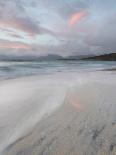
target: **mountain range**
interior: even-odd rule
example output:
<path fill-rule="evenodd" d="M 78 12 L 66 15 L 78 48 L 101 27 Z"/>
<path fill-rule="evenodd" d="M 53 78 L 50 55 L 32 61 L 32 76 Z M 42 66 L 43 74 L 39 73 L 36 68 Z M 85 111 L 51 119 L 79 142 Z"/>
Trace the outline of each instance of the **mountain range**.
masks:
<path fill-rule="evenodd" d="M 24 55 L 18 56 L 20 55 L 16 56 L 18 55 L 0 55 L 0 61 L 47 61 L 62 60 L 94 60 L 98 61 L 96 60 L 109 61 L 107 60 L 112 61 L 116 61 L 116 53 L 109 53 L 111 54 L 97 55 L 98 56 L 92 55 L 77 55 L 64 57 L 59 55 L 51 54 L 49 54 L 45 56 L 40 56 Z"/>

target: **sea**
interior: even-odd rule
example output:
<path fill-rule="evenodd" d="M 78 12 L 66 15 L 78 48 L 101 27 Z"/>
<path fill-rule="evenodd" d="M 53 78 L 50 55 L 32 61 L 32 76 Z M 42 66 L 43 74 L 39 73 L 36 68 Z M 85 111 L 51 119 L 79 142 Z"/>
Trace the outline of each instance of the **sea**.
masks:
<path fill-rule="evenodd" d="M 61 72 L 66 73 L 70 73 L 77 72 L 75 73 L 86 72 L 93 72 L 102 70 L 111 70 L 116 68 L 116 61 L 86 61 L 68 60 L 57 60 L 55 61 L 1 61 L 0 64 L 0 80 L 10 79 L 14 79 L 15 78 L 28 76 L 39 75 L 49 75 Z"/>

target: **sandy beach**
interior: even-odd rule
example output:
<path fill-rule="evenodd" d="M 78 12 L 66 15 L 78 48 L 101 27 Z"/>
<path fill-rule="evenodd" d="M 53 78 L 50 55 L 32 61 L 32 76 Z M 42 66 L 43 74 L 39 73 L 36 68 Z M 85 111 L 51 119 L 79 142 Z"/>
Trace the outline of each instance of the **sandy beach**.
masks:
<path fill-rule="evenodd" d="M 76 81 L 74 76 L 68 77 L 68 82 L 60 80 L 55 83 L 54 82 L 55 77 L 51 80 L 53 84 L 49 89 L 49 95 L 56 95 L 57 96 L 56 100 L 61 99 L 62 103 L 51 110 L 49 108 L 41 114 L 42 107 L 39 112 L 37 108 L 33 107 L 35 103 L 39 101 L 39 97 L 37 91 L 39 94 L 40 85 L 38 82 L 38 77 L 34 78 L 26 79 L 27 82 L 22 84 L 25 79 L 18 80 L 18 87 L 17 84 L 17 80 L 11 80 L 14 84 L 14 89 L 12 83 L 12 90 L 19 90 L 19 84 L 21 88 L 21 83 L 25 89 L 21 95 L 24 96 L 28 89 L 28 94 L 29 100 L 25 100 L 29 103 L 33 103 L 33 106 L 28 107 L 27 104 L 20 100 L 20 107 L 14 104 L 15 107 L 13 112 L 17 109 L 20 109 L 19 114 L 21 111 L 21 116 L 18 115 L 16 119 L 12 120 L 10 110 L 6 109 L 7 114 L 2 115 L 8 117 L 8 113 L 10 118 L 7 118 L 6 124 L 8 123 L 7 121 L 11 121 L 11 127 L 9 122 L 10 130 L 2 131 L 7 136 L 2 137 L 3 134 L 1 135 L 2 139 L 1 144 L 1 155 L 116 155 L 116 83 L 115 78 L 112 74 L 108 74 L 104 72 L 100 72 L 93 76 L 93 74 L 88 74 L 88 76 L 80 79 Z M 60 85 L 61 85 L 56 92 L 56 94 L 53 94 L 54 89 Z M 11 82 L 7 82 L 7 91 L 10 86 Z M 20 121 L 18 125 L 14 124 L 14 122 L 19 120 Z M 71 78 L 73 82 L 68 85 Z M 25 115 L 28 108 L 28 115 Z M 31 115 L 30 120 L 26 119 Z M 30 100 L 32 95 L 34 100 Z M 31 87 L 31 91 L 29 92 L 29 87 Z M 24 120 L 20 120 L 26 116 Z M 30 127 L 29 122 L 32 122 Z M 16 134 L 16 131 L 21 134 Z M 45 97 L 47 99 L 47 92 Z M 47 89 L 45 82 L 44 85 Z M 27 123 L 26 127 L 23 126 Z M 25 99 L 27 97 L 22 97 Z M 13 100 L 16 101 L 13 97 Z M 62 95 L 62 99 L 60 98 Z M 10 132 L 10 134 L 7 133 Z"/>
<path fill-rule="evenodd" d="M 0 155 L 116 155 L 116 0 L 0 0 Z"/>

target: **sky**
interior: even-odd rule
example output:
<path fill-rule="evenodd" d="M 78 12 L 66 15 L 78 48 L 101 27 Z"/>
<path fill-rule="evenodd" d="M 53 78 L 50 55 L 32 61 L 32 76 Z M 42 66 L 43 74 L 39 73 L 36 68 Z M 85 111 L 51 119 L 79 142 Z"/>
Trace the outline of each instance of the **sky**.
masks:
<path fill-rule="evenodd" d="M 36 55 L 57 54 L 65 56 L 70 55 L 98 54 L 111 53 L 116 53 L 116 0 L 0 0 L 0 54 L 10 55 Z"/>

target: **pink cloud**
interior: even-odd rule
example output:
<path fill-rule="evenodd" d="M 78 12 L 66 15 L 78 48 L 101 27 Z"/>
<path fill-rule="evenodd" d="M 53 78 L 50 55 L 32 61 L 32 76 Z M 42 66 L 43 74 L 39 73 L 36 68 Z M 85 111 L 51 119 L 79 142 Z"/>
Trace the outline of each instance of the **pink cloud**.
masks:
<path fill-rule="evenodd" d="M 37 25 L 32 21 L 28 18 L 23 18 L 17 17 L 19 18 L 14 17 L 12 18 L 8 18 L 4 19 L 4 18 L 0 20 L 0 26 L 3 27 L 8 28 L 12 28 L 16 29 L 20 31 L 22 31 L 26 33 L 31 36 L 33 35 L 37 35 L 35 34 L 40 33 L 40 31 L 38 25 Z"/>
<path fill-rule="evenodd" d="M 21 31 L 27 34 L 28 36 L 33 37 L 39 34 L 47 33 L 51 35 L 54 35 L 54 33 L 50 30 L 40 26 L 40 25 L 30 18 L 28 17 L 17 17 L 13 16 L 9 18 L 8 17 L 2 18 L 0 20 L 0 27 L 5 29 L 9 29 L 11 28 L 16 30 Z"/>
<path fill-rule="evenodd" d="M 31 46 L 27 44 L 20 42 L 16 42 L 5 40 L 0 40 L 0 49 L 25 49 L 26 50 L 31 49 Z"/>
<path fill-rule="evenodd" d="M 88 13 L 85 11 L 81 11 L 77 13 L 74 13 L 69 20 L 69 26 L 72 27 L 77 23 L 80 21 L 81 21 L 82 18 L 86 16 L 87 16 Z"/>

